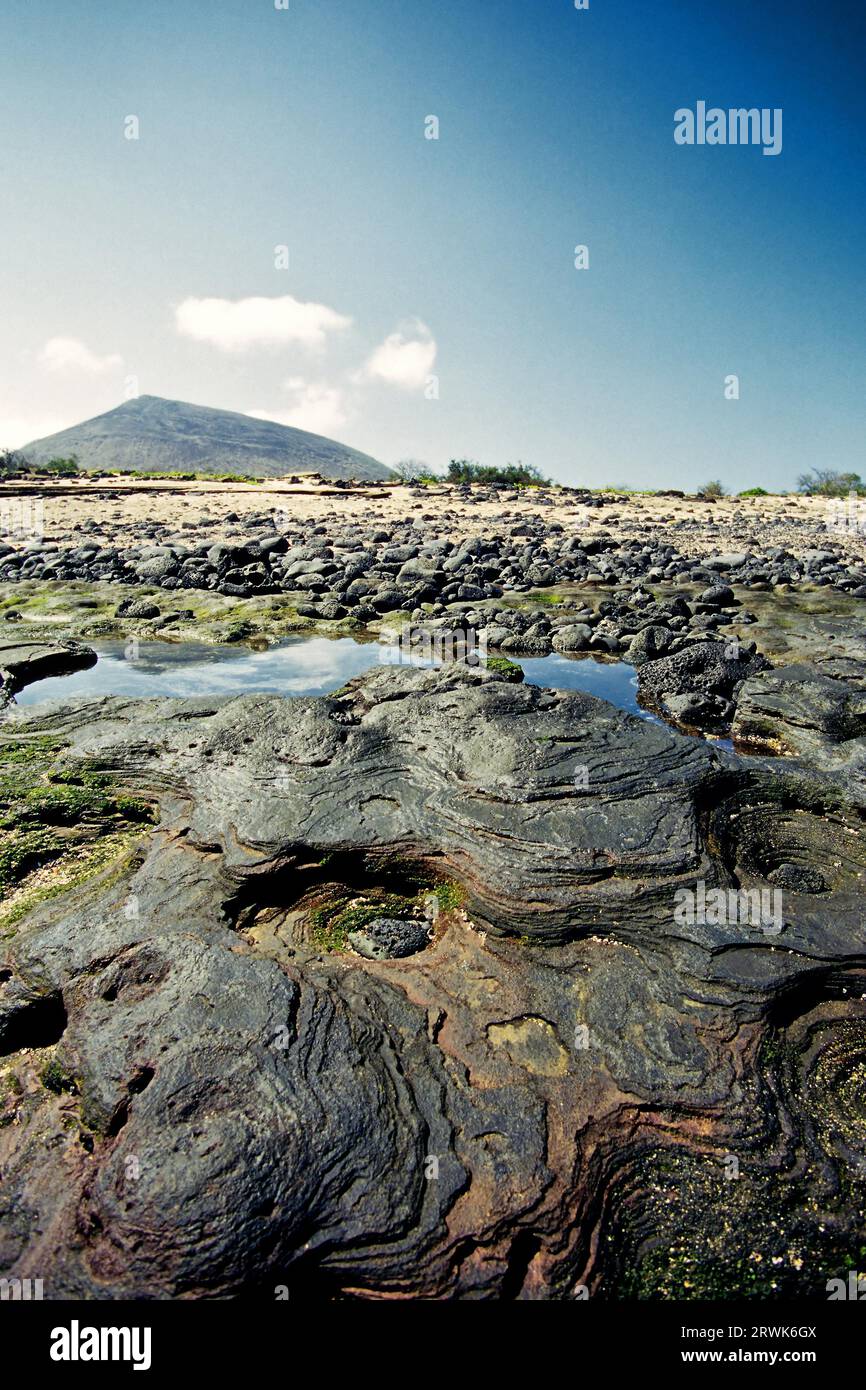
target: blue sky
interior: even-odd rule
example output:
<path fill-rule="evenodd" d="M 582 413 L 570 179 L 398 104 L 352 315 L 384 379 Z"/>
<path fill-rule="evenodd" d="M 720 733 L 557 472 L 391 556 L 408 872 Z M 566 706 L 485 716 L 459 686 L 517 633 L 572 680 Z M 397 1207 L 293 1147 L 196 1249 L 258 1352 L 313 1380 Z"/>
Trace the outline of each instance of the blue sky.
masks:
<path fill-rule="evenodd" d="M 532 463 L 564 482 L 688 487 L 719 476 L 731 487 L 787 488 L 811 465 L 863 470 L 864 331 L 864 6 L 825 0 L 731 0 L 722 7 L 688 0 L 595 0 L 582 12 L 569 0 L 292 0 L 283 12 L 270 0 L 4 1 L 0 15 L 0 169 L 5 193 L 0 248 L 0 444 L 17 444 L 116 406 L 131 389 L 280 419 L 342 439 L 390 463 L 410 455 L 442 467 L 451 456 Z M 754 146 L 677 146 L 673 113 L 702 99 L 711 106 L 783 109 L 783 152 L 773 159 Z M 589 246 L 589 270 L 574 269 L 575 245 Z M 424 139 L 427 116 L 439 117 L 439 140 Z M 736 374 L 740 399 L 726 399 L 725 378 Z M 275 268 L 275 247 L 288 246 L 288 269 Z M 139 118 L 139 139 L 125 139 L 128 116 Z"/>

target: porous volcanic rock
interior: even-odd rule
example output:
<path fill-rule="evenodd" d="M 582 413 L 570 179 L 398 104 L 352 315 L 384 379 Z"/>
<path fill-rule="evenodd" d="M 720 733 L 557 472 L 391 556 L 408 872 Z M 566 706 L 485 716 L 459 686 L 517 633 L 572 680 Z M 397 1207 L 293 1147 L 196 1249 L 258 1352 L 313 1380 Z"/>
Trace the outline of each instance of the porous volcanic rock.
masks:
<path fill-rule="evenodd" d="M 383 918 L 375 918 L 362 928 L 348 933 L 349 944 L 361 955 L 371 959 L 394 959 L 403 958 L 424 949 L 428 942 L 428 930 L 425 924 L 411 920 Z"/>
<path fill-rule="evenodd" d="M 702 695 L 716 698 L 691 705 L 688 722 L 717 733 L 727 731 L 739 689 L 747 678 L 769 668 L 770 663 L 754 650 L 754 643 L 747 646 L 738 643 L 732 646 L 719 641 L 695 642 L 673 654 L 644 662 L 639 667 L 639 695 L 642 703 L 674 717 L 681 717 L 684 706 L 672 703 L 671 697 Z"/>

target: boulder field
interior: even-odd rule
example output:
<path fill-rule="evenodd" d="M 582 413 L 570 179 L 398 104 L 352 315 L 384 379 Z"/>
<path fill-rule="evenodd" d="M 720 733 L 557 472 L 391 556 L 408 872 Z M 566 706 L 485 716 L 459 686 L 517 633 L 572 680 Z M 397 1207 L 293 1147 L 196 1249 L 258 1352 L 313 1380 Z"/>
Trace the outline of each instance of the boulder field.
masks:
<path fill-rule="evenodd" d="M 806 535 L 796 551 L 773 542 L 771 527 L 760 550 L 690 556 L 663 534 L 622 537 L 602 527 L 589 531 L 531 514 L 505 513 L 482 534 L 463 534 L 458 514 L 424 513 L 420 519 L 351 525 L 336 518 L 320 526 L 290 526 L 275 507 L 268 512 L 244 517 L 245 534 L 215 540 L 213 519 L 186 523 L 182 536 L 165 527 L 135 527 L 121 540 L 119 523 L 84 522 L 59 538 L 0 542 L 0 584 L 29 579 L 98 581 L 155 585 L 167 591 L 202 588 L 238 598 L 260 593 L 291 593 L 313 606 L 377 612 L 457 601 L 474 601 L 566 583 L 692 582 L 703 586 L 702 611 L 709 615 L 733 602 L 732 583 L 762 591 L 803 586 L 826 587 L 866 598 L 866 562 L 836 537 L 817 546 Z"/>

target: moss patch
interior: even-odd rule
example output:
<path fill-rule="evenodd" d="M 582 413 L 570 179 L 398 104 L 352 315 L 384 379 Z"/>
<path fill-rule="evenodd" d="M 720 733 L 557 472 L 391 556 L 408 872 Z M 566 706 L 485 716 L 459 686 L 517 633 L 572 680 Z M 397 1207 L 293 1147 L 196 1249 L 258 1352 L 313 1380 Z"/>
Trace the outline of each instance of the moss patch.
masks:
<path fill-rule="evenodd" d="M 39 1074 L 43 1086 L 48 1090 L 57 1095 L 67 1094 L 77 1094 L 79 1090 L 79 1085 L 76 1079 L 55 1057 L 44 1065 Z"/>
<path fill-rule="evenodd" d="M 128 853 L 144 825 L 153 823 L 154 810 L 147 802 L 122 792 L 107 776 L 84 769 L 70 769 L 62 765 L 63 744 L 46 737 L 0 740 L 0 892 L 3 896 L 0 930 L 10 928 L 37 904 L 85 881 Z"/>
<path fill-rule="evenodd" d="M 359 894 L 339 893 L 312 910 L 309 916 L 313 941 L 318 948 L 329 952 L 346 950 L 348 933 L 362 929 L 367 923 L 380 917 L 421 919 L 424 915 L 423 901 L 420 897 L 412 898 L 374 887 Z"/>
<path fill-rule="evenodd" d="M 436 884 L 433 889 L 441 911 L 451 911 L 459 909 L 465 903 L 467 896 L 466 890 L 458 883 L 452 880 L 445 880 Z"/>
<path fill-rule="evenodd" d="M 486 657 L 485 668 L 489 671 L 495 672 L 505 676 L 512 683 L 520 683 L 524 681 L 525 675 L 523 668 L 519 665 L 502 656 Z"/>

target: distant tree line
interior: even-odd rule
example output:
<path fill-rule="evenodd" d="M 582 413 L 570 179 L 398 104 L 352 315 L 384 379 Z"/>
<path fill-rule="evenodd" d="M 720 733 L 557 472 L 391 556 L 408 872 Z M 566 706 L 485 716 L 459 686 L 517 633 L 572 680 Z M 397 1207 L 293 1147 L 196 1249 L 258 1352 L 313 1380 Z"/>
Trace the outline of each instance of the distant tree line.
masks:
<path fill-rule="evenodd" d="M 487 466 L 467 458 L 451 459 L 444 477 L 423 461 L 408 457 L 396 464 L 394 470 L 403 482 L 426 483 L 477 483 L 495 486 L 528 487 L 549 486 L 552 482 L 534 466 L 520 462 L 499 466 Z M 851 493 L 866 495 L 866 484 L 858 473 L 815 468 L 799 476 L 797 487 L 801 494 L 812 496 L 845 496 Z M 81 471 L 77 456 L 57 457 L 36 468 L 18 451 L 0 447 L 0 477 L 35 472 L 64 477 L 79 475 Z M 204 478 L 214 481 L 223 481 L 260 483 L 265 480 L 241 474 L 158 473 L 134 470 L 129 477 L 188 479 Z M 728 494 L 720 480 L 713 480 L 698 489 L 698 497 L 720 500 Z M 745 497 L 769 495 L 762 487 L 753 487 L 738 495 Z"/>
<path fill-rule="evenodd" d="M 46 473 L 56 476 L 73 476 L 79 472 L 78 460 L 75 456 L 64 458 L 59 457 L 49 460 L 45 465 L 35 468 L 26 457 L 13 450 L 2 448 L 0 452 L 0 475 L 8 475 L 33 472 Z"/>
<path fill-rule="evenodd" d="M 551 482 L 536 467 L 519 462 L 500 466 L 485 466 L 469 459 L 451 459 L 447 472 L 448 481 L 469 483 L 502 484 L 512 486 L 545 486 Z"/>
<path fill-rule="evenodd" d="M 451 460 L 444 476 L 437 473 L 431 466 L 413 458 L 406 458 L 395 465 L 395 472 L 405 482 L 425 483 L 446 481 L 456 483 L 480 483 L 488 485 L 523 486 L 545 486 L 550 484 L 550 479 L 546 478 L 536 467 L 517 462 L 501 466 L 486 466 L 465 458 Z"/>
<path fill-rule="evenodd" d="M 866 496 L 866 485 L 858 474 L 851 472 L 843 472 L 813 468 L 809 473 L 801 475 L 798 480 L 798 491 L 811 496 L 845 496 L 852 492 Z"/>
<path fill-rule="evenodd" d="M 168 471 L 132 470 L 115 471 L 109 470 L 83 470 L 76 455 L 52 458 L 45 464 L 35 465 L 23 454 L 7 448 L 0 448 L 0 479 L 20 475 L 48 475 L 56 477 L 80 476 L 86 478 L 112 477 L 153 480 L 168 479 L 174 481 L 203 481 L 262 484 L 268 479 L 245 474 L 227 472 L 223 473 Z"/>
<path fill-rule="evenodd" d="M 16 452 L 7 448 L 0 448 L 0 475 L 7 475 L 22 471 L 26 466 L 24 462 Z"/>

